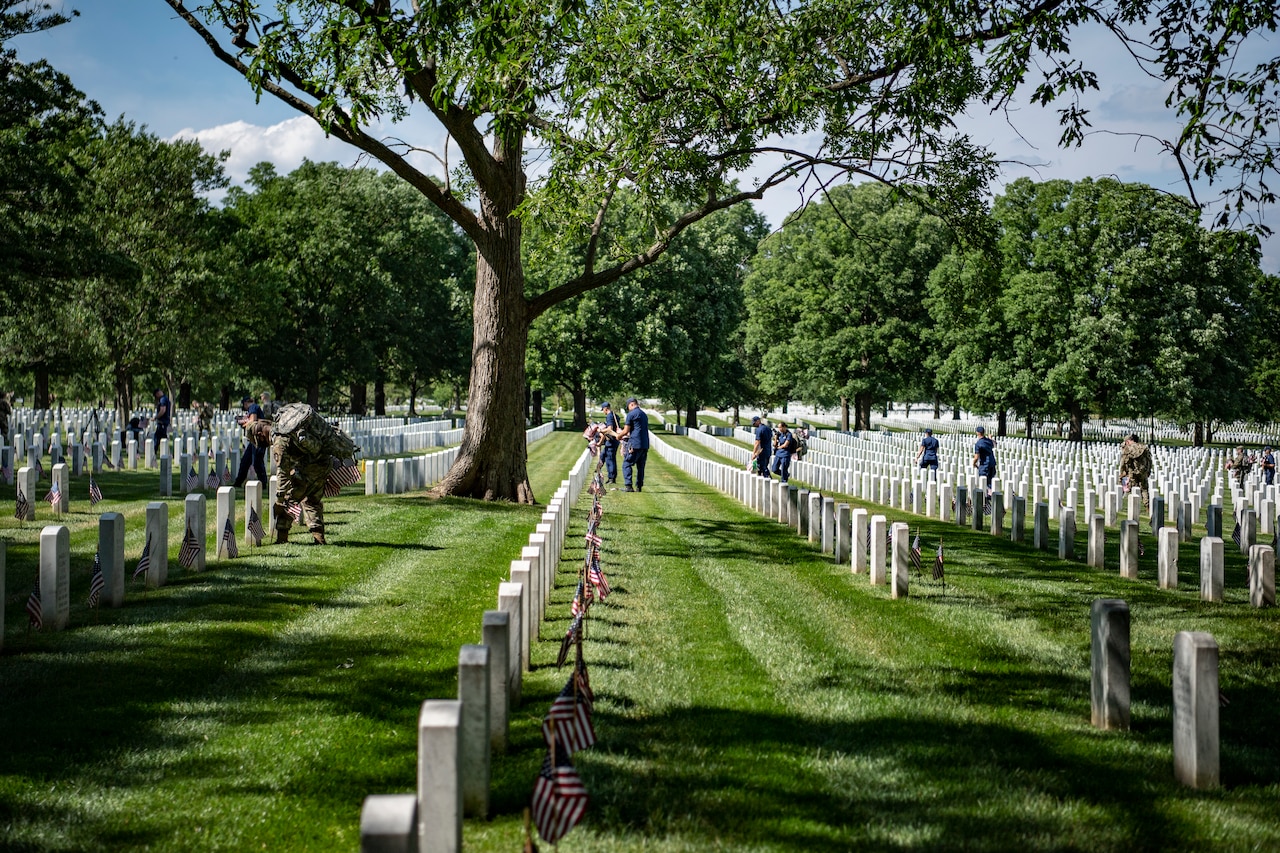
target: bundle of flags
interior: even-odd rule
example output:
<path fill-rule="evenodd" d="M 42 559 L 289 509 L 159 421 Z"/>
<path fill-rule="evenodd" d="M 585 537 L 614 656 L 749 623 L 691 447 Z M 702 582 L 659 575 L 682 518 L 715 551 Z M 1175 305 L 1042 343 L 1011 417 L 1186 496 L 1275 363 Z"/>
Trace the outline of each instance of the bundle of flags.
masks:
<path fill-rule="evenodd" d="M 188 523 L 180 548 L 178 556 L 178 562 L 183 568 L 190 569 L 194 567 L 199 553 L 199 545 L 190 524 Z"/>
<path fill-rule="evenodd" d="M 325 484 L 324 495 L 329 497 L 338 495 L 342 487 L 352 485 L 360 481 L 362 475 L 359 465 L 354 459 L 340 460 L 333 458 L 331 469 Z"/>
<path fill-rule="evenodd" d="M 95 553 L 94 563 L 93 563 L 89 596 L 88 603 L 90 607 L 97 607 L 102 593 L 105 588 L 105 579 L 102 570 L 100 557 L 100 553 Z"/>
<path fill-rule="evenodd" d="M 89 497 L 91 506 L 94 506 L 103 499 L 103 497 L 94 477 L 90 474 L 89 487 Z"/>
<path fill-rule="evenodd" d="M 232 519 L 228 517 L 225 523 L 221 539 L 222 550 L 228 558 L 233 559 L 238 558 L 238 549 Z"/>

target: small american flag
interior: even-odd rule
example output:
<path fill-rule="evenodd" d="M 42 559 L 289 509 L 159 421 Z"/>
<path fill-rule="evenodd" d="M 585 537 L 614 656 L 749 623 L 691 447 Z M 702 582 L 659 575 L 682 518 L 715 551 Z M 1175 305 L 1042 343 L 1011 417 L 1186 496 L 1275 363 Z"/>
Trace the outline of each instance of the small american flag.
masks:
<path fill-rule="evenodd" d="M 16 494 L 16 506 L 14 516 L 18 521 L 26 521 L 32 514 L 32 505 L 20 487 Z"/>
<path fill-rule="evenodd" d="M 588 531 L 585 536 L 585 540 L 588 545 L 598 547 L 602 545 L 602 538 L 594 532 Z"/>
<path fill-rule="evenodd" d="M 224 526 L 221 540 L 224 552 L 228 558 L 233 559 L 238 558 L 238 548 L 231 518 L 228 517 Z"/>
<path fill-rule="evenodd" d="M 323 489 L 323 497 L 336 497 L 340 495 L 341 491 L 341 485 L 331 477 L 325 481 Z"/>
<path fill-rule="evenodd" d="M 1 467 L 0 468 L 0 476 L 6 483 L 10 481 L 12 477 L 12 469 L 6 465 Z"/>
<path fill-rule="evenodd" d="M 867 525 L 866 535 L 866 539 L 867 545 L 866 550 L 869 555 L 871 548 L 871 536 L 872 526 L 869 521 Z"/>
<path fill-rule="evenodd" d="M 1241 544 L 1242 539 L 1241 530 L 1241 526 L 1238 519 L 1237 519 L 1234 526 L 1232 534 L 1232 540 L 1238 548 Z"/>
<path fill-rule="evenodd" d="M 61 498 L 59 487 L 56 481 L 55 481 L 46 496 L 44 500 L 56 509 L 58 508 Z"/>
<path fill-rule="evenodd" d="M 184 484 L 184 490 L 188 492 L 192 492 L 198 489 L 200 481 L 198 474 L 193 465 L 187 472 Z"/>
<path fill-rule="evenodd" d="M 133 577 L 135 580 L 140 576 L 144 576 L 149 569 L 151 540 L 149 534 L 145 543 L 144 548 L 134 572 Z"/>
<path fill-rule="evenodd" d="M 250 506 L 247 526 L 247 530 L 254 539 L 255 546 L 260 546 L 266 535 L 257 511 L 255 507 Z"/>
<path fill-rule="evenodd" d="M 288 515 L 293 519 L 295 523 L 300 523 L 302 516 L 302 507 L 300 502 L 295 502 L 289 501 L 285 503 L 285 509 Z"/>
<path fill-rule="evenodd" d="M 571 605 L 571 615 L 576 616 L 586 612 L 588 606 L 590 601 L 590 587 L 586 586 L 583 580 L 579 580 Z"/>
<path fill-rule="evenodd" d="M 221 478 L 221 485 L 231 485 L 233 482 L 233 478 L 229 466 L 229 462 L 224 462 L 224 466 Z"/>
<path fill-rule="evenodd" d="M 912 565 L 917 571 L 921 569 L 922 563 L 922 552 L 921 554 L 922 545 L 919 533 L 917 533 L 911 546 L 909 554 Z"/>
<path fill-rule="evenodd" d="M 114 470 L 115 466 L 110 459 L 110 455 L 106 452 L 106 448 L 104 448 L 102 460 L 102 463 L 105 468 L 109 470 Z"/>
<path fill-rule="evenodd" d="M 595 587 L 597 597 L 602 601 L 610 594 L 611 588 L 601 567 L 599 549 L 593 551 L 588 569 L 587 576 L 588 581 Z"/>
<path fill-rule="evenodd" d="M 211 469 L 206 478 L 206 488 L 212 490 L 216 490 L 220 484 L 219 478 L 216 470 Z"/>
<path fill-rule="evenodd" d="M 195 565 L 199 554 L 199 544 L 190 524 L 188 524 L 181 544 L 178 556 L 178 562 L 183 568 L 190 569 Z"/>
<path fill-rule="evenodd" d="M 335 482 L 339 487 L 353 485 L 361 479 L 362 474 L 358 463 L 353 460 L 340 460 L 334 459 L 327 482 Z"/>
<path fill-rule="evenodd" d="M 545 759 L 534 787 L 532 802 L 532 820 L 545 843 L 556 844 L 581 820 L 588 806 L 589 794 L 567 755 L 557 748 L 554 761 L 551 753 Z"/>
<path fill-rule="evenodd" d="M 581 695 L 578 690 L 578 680 L 576 675 L 570 677 L 565 686 L 556 698 L 542 724 L 542 732 L 549 747 L 554 739 L 570 755 L 582 749 L 588 748 L 596 743 L 591 706 L 586 696 Z"/>
<path fill-rule="evenodd" d="M 39 582 L 37 581 L 26 603 L 26 608 L 29 618 L 29 626 L 36 630 L 40 630 L 43 625 L 43 617 L 41 597 Z"/>
<path fill-rule="evenodd" d="M 944 552 L 941 540 L 936 552 L 933 574 L 933 580 L 944 580 L 945 576 L 944 565 Z"/>
<path fill-rule="evenodd" d="M 82 453 L 84 459 L 92 459 L 92 448 L 87 436 L 82 443 Z"/>
<path fill-rule="evenodd" d="M 557 657 L 557 666 L 562 666 L 568 656 L 569 651 L 580 636 L 585 614 L 578 614 L 572 620 L 570 626 L 562 640 L 562 644 Z"/>
<path fill-rule="evenodd" d="M 41 460 L 37 457 L 34 462 L 34 466 L 36 473 L 36 479 L 38 481 L 44 478 L 44 471 Z"/>
<path fill-rule="evenodd" d="M 105 579 L 102 570 L 100 557 L 100 553 L 95 553 L 94 561 L 92 570 L 90 590 L 88 601 L 89 607 L 97 607 L 100 600 L 101 594 L 105 588 Z"/>
<path fill-rule="evenodd" d="M 102 501 L 103 497 L 99 487 L 94 478 L 90 475 L 89 488 L 89 497 L 91 506 L 95 506 L 98 502 Z"/>

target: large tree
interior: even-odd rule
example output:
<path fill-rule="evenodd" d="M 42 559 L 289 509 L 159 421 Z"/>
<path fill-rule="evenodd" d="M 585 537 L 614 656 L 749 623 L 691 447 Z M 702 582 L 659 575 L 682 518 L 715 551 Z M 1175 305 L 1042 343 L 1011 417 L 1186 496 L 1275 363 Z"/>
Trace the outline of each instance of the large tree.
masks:
<path fill-rule="evenodd" d="M 1079 140 L 1089 121 L 1073 97 L 1097 81 L 1068 51 L 1077 28 L 1100 21 L 1123 39 L 1136 33 L 1135 60 L 1171 83 L 1170 105 L 1182 113 L 1183 131 L 1167 148 L 1193 179 L 1239 177 L 1232 201 L 1252 190 L 1263 201 L 1273 200 L 1258 175 L 1272 170 L 1277 59 L 1256 68 L 1224 62 L 1250 32 L 1275 29 L 1275 8 L 1246 0 L 1178 0 L 1157 5 L 1131 0 L 1002 0 L 984 4 L 920 4 L 914 0 L 719 3 L 715 2 L 579 4 L 530 0 L 458 4 L 410 0 L 205 0 L 200 18 L 181 0 L 166 0 L 220 58 L 262 91 L 277 97 L 387 165 L 441 208 L 477 245 L 473 356 L 466 429 L 457 461 L 439 488 L 448 493 L 531 501 L 522 431 L 528 325 L 548 308 L 651 264 L 692 223 L 805 172 L 816 182 L 846 172 L 925 191 L 940 208 L 956 218 L 977 210 L 992 165 L 988 154 L 953 132 L 952 117 L 977 104 L 1003 107 L 1035 68 L 1033 101 L 1064 99 L 1064 139 Z M 522 221 L 533 216 L 572 242 L 586 238 L 592 247 L 573 276 L 536 296 L 526 293 L 521 255 Z M 651 235 L 643 245 L 612 244 L 627 251 L 597 252 L 609 199 L 624 182 L 648 197 L 679 200 L 675 215 L 654 204 Z M 412 160 L 426 145 L 381 138 L 376 122 L 406 117 L 420 106 L 444 127 L 449 141 L 438 154 L 450 181 L 435 183 Z M 763 155 L 779 157 L 747 190 L 726 190 L 726 178 L 761 161 Z"/>

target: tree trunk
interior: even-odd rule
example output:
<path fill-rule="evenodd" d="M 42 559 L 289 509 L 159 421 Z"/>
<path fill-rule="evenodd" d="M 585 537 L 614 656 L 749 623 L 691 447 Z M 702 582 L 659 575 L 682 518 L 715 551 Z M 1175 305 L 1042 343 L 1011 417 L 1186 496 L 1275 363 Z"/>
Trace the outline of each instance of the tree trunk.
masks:
<path fill-rule="evenodd" d="M 191 385 L 189 381 L 183 381 L 179 384 L 178 403 L 177 408 L 186 409 L 190 409 L 192 394 Z"/>
<path fill-rule="evenodd" d="M 574 381 L 572 390 L 573 406 L 574 413 L 573 424 L 574 428 L 578 430 L 585 430 L 587 426 L 587 409 L 585 388 L 582 384 L 580 379 Z"/>
<path fill-rule="evenodd" d="M 350 399 L 349 414 L 360 416 L 367 414 L 367 383 L 351 383 L 349 386 L 349 395 Z"/>
<path fill-rule="evenodd" d="M 512 213 L 524 192 L 523 180 L 511 182 L 512 196 L 496 200 L 481 192 L 481 215 L 487 230 L 486 238 L 477 244 L 476 283 L 473 305 L 473 351 L 465 426 L 456 461 L 435 490 L 437 494 L 534 504 L 535 499 L 527 474 L 527 453 L 522 413 L 529 320 L 521 258 L 521 223 Z M 518 173 L 519 145 L 508 144 L 509 158 L 502 166 Z"/>
<path fill-rule="evenodd" d="M 1077 404 L 1072 404 L 1069 408 L 1068 412 L 1070 417 L 1068 435 L 1067 437 L 1069 441 L 1078 442 L 1083 442 L 1083 427 L 1086 419 L 1082 405 Z"/>
<path fill-rule="evenodd" d="M 412 379 L 409 383 L 409 402 L 408 417 L 417 417 L 416 408 L 416 399 L 419 385 L 416 379 Z"/>
<path fill-rule="evenodd" d="M 34 366 L 34 378 L 33 409 L 49 409 L 51 400 L 49 386 L 49 370 L 46 364 L 41 363 Z"/>
<path fill-rule="evenodd" d="M 674 424 L 679 425 L 681 417 L 681 409 L 678 403 L 675 407 L 674 418 Z"/>
<path fill-rule="evenodd" d="M 540 426 L 543 422 L 543 392 L 540 388 L 532 391 L 532 411 L 531 424 L 534 426 Z"/>
<path fill-rule="evenodd" d="M 905 406 L 905 412 L 904 416 L 909 419 L 910 418 L 911 404 L 907 403 Z"/>
<path fill-rule="evenodd" d="M 1214 440 L 1214 429 L 1213 422 L 1211 419 L 1206 421 L 1205 434 L 1205 442 L 1211 444 Z M 1154 432 L 1152 429 L 1151 442 L 1154 443 Z"/>
<path fill-rule="evenodd" d="M 380 376 L 375 381 L 374 402 L 376 416 L 386 416 L 386 398 L 385 379 Z"/>
<path fill-rule="evenodd" d="M 840 396 L 841 416 L 841 430 L 847 433 L 850 429 L 850 411 L 849 398 L 846 396 Z"/>
<path fill-rule="evenodd" d="M 956 404 L 952 406 L 952 420 L 961 420 L 961 415 L 960 406 Z"/>
<path fill-rule="evenodd" d="M 854 411 L 855 417 L 854 430 L 862 431 L 870 429 L 870 416 L 871 402 L 870 395 L 865 393 L 854 394 Z"/>
<path fill-rule="evenodd" d="M 997 429 L 996 431 L 997 437 L 1005 437 L 1007 434 L 1007 417 L 1008 413 L 1006 409 L 1000 409 L 997 416 Z"/>
<path fill-rule="evenodd" d="M 122 429 L 127 425 L 132 414 L 133 398 L 132 378 L 127 372 L 117 369 L 114 374 L 113 380 L 118 414 L 119 427 Z"/>
<path fill-rule="evenodd" d="M 736 403 L 732 407 L 732 425 L 735 429 L 739 425 L 740 415 L 740 406 Z"/>
<path fill-rule="evenodd" d="M 933 418 L 936 420 L 940 419 L 941 415 L 941 405 L 940 396 L 935 394 L 933 401 Z"/>
<path fill-rule="evenodd" d="M 230 409 L 231 395 L 231 385 L 222 385 L 220 391 L 219 408 L 223 411 L 227 411 Z"/>
<path fill-rule="evenodd" d="M 273 400 L 283 405 L 287 403 L 287 399 L 286 394 L 287 388 L 284 384 L 273 382 Z"/>
<path fill-rule="evenodd" d="M 1026 417 L 1025 427 L 1026 429 L 1026 437 L 1029 439 L 1033 438 L 1033 417 L 1029 413 Z"/>
<path fill-rule="evenodd" d="M 314 382 L 308 385 L 307 392 L 307 402 L 314 408 L 318 409 L 320 402 L 320 386 L 319 382 Z"/>
<path fill-rule="evenodd" d="M 1204 424 L 1201 420 L 1194 422 L 1194 430 L 1193 445 L 1197 447 L 1203 447 L 1205 442 L 1205 435 Z"/>
<path fill-rule="evenodd" d="M 685 424 L 688 430 L 692 431 L 698 429 L 698 417 L 699 405 L 695 402 L 691 402 L 688 407 L 688 412 L 686 418 Z"/>
<path fill-rule="evenodd" d="M 783 401 L 781 408 L 782 414 L 788 414 L 788 401 Z"/>

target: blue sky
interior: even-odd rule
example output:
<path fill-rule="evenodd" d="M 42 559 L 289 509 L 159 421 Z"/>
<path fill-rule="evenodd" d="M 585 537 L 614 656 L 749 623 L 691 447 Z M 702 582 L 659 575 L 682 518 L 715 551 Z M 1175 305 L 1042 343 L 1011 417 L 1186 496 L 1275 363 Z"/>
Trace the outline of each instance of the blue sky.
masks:
<path fill-rule="evenodd" d="M 228 173 L 239 184 L 252 164 L 268 159 L 286 173 L 306 158 L 356 164 L 359 152 L 325 136 L 313 123 L 267 95 L 259 103 L 245 81 L 218 60 L 162 0 L 52 0 L 54 8 L 79 10 L 80 16 L 67 25 L 13 41 L 24 61 L 45 57 L 101 106 L 110 120 L 122 115 L 164 138 L 197 137 L 209 150 L 229 150 Z M 978 114 L 959 118 L 959 125 L 979 143 L 988 144 L 1011 162 L 1003 174 L 1005 181 L 1025 175 L 1038 179 L 1114 176 L 1122 180 L 1144 182 L 1161 189 L 1179 191 L 1178 176 L 1152 146 L 1135 143 L 1133 137 L 1097 135 L 1082 150 L 1057 150 L 1057 119 L 1054 113 L 1027 104 L 1014 112 L 1016 130 L 1003 117 Z M 1074 56 L 1100 57 L 1104 88 L 1091 102 L 1096 125 L 1127 132 L 1169 131 L 1169 119 L 1161 110 L 1165 91 L 1159 82 L 1137 77 L 1110 63 L 1120 58 L 1114 42 L 1100 34 L 1083 34 L 1072 47 Z M 775 227 L 797 203 L 798 193 L 781 186 L 759 206 Z M 384 128 L 384 132 L 413 139 L 418 146 L 440 148 L 444 137 L 437 127 L 418 124 Z M 1265 242 L 1263 269 L 1280 274 L 1280 238 Z M 1273 212 L 1267 224 L 1280 231 L 1280 216 Z M 425 156 L 418 167 L 439 172 Z"/>

